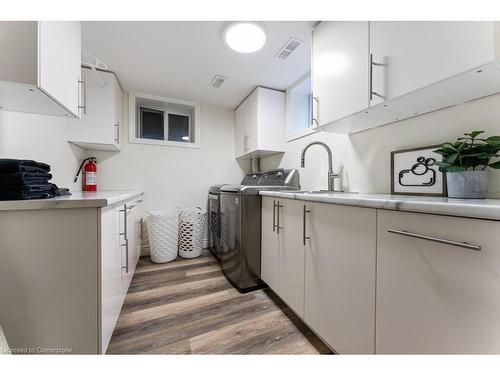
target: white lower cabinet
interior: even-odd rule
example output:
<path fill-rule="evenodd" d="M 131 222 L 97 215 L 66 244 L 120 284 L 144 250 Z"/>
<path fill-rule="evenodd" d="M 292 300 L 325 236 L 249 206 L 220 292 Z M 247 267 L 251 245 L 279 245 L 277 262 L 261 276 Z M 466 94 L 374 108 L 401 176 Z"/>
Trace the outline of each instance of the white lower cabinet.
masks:
<path fill-rule="evenodd" d="M 280 200 L 279 205 L 276 206 L 277 214 L 277 224 L 280 232 L 278 237 L 279 241 L 280 259 L 280 294 L 285 302 L 301 317 L 304 318 L 304 248 L 302 235 L 303 231 L 303 215 L 305 202 L 294 200 Z"/>
<path fill-rule="evenodd" d="M 101 348 L 105 351 L 109 343 L 124 300 L 122 284 L 122 250 L 120 238 L 121 229 L 120 222 L 120 217 L 123 206 L 119 206 L 101 210 L 101 302 Z"/>
<path fill-rule="evenodd" d="M 278 237 L 275 231 L 275 212 L 276 199 L 269 197 L 262 197 L 261 246 L 261 279 L 273 290 L 277 293 L 279 293 L 279 271 L 280 267 L 279 262 L 279 248 Z"/>
<path fill-rule="evenodd" d="M 500 249 L 498 245 L 499 221 L 414 213 L 263 197 L 262 224 L 262 278 L 287 305 L 291 307 L 320 338 L 339 354 L 500 354 Z"/>
<path fill-rule="evenodd" d="M 110 340 L 133 276 L 136 265 L 139 259 L 142 240 L 142 232 L 143 202 L 142 198 L 137 198 L 124 204 L 104 209 L 101 214 L 101 319 L 101 344 L 102 352 L 105 352 Z"/>
<path fill-rule="evenodd" d="M 261 272 L 262 278 L 283 300 L 290 307 L 301 317 L 304 317 L 304 248 L 301 235 L 302 231 L 302 215 L 304 203 L 300 201 L 284 199 L 277 200 L 265 197 L 262 204 L 262 261 Z"/>
<path fill-rule="evenodd" d="M 123 257 L 122 268 L 122 287 L 126 295 L 130 284 L 134 273 L 135 268 L 140 256 L 142 233 L 142 217 L 144 213 L 143 210 L 142 199 L 138 199 L 126 204 L 123 208 L 122 219 L 125 219 L 127 228 L 122 238 Z"/>
<path fill-rule="evenodd" d="M 3 260 L 0 264 L 0 324 L 11 348 L 25 348 L 33 351 L 59 348 L 74 354 L 92 354 L 105 353 L 121 310 L 140 252 L 141 234 L 139 225 L 142 215 L 142 197 L 138 195 L 134 198 L 106 207 L 35 209 L 0 211 L 0 254 Z M 123 226 L 124 212 L 127 212 L 127 227 Z M 129 255 L 129 267 L 126 273 L 126 256 Z M 129 243 L 128 252 L 125 243 Z"/>
<path fill-rule="evenodd" d="M 479 354 L 500 353 L 500 248 L 498 244 L 500 222 L 483 220 L 378 210 L 377 294 L 377 329 L 376 352 L 384 354 L 404 353 L 423 354 L 451 353 L 456 354 Z M 481 246 L 480 251 L 462 247 L 463 242 Z M 412 238 L 407 234 L 425 235 L 425 238 Z M 451 240 L 451 243 L 441 243 L 436 240 Z M 403 233 L 387 232 L 390 230 L 402 231 Z"/>
<path fill-rule="evenodd" d="M 316 203 L 308 203 L 306 234 L 310 239 L 306 241 L 305 260 L 305 322 L 337 353 L 374 354 L 375 329 L 375 273 L 376 251 L 376 210 L 367 208 Z"/>
<path fill-rule="evenodd" d="M 375 281 L 376 211 L 372 209 L 305 202 L 297 200 L 281 199 L 263 197 L 262 212 L 262 278 L 331 348 L 340 353 L 374 353 L 375 317 Z"/>

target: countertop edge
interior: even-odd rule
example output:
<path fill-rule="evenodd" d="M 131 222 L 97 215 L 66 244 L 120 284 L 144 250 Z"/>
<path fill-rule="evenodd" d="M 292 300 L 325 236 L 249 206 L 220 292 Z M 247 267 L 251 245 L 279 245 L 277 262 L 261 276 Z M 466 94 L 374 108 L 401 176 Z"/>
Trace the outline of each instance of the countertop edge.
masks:
<path fill-rule="evenodd" d="M 122 202 L 144 195 L 143 191 L 101 191 L 94 194 L 90 193 L 76 192 L 69 196 L 61 196 L 49 199 L 0 201 L 0 211 L 21 211 L 32 210 L 55 209 L 95 208 L 102 208 L 115 205 Z"/>
<path fill-rule="evenodd" d="M 408 212 L 412 212 L 470 218 L 500 221 L 500 199 L 498 205 L 478 204 L 474 202 L 441 202 L 423 201 L 421 196 L 418 200 L 412 201 L 410 196 L 405 196 L 400 199 L 396 198 L 388 199 L 383 197 L 377 198 L 375 193 L 371 198 L 362 197 L 341 197 L 327 196 L 320 194 L 297 194 L 292 192 L 272 191 L 261 191 L 259 195 L 264 196 L 298 200 L 309 202 L 355 206 L 360 207 Z"/>

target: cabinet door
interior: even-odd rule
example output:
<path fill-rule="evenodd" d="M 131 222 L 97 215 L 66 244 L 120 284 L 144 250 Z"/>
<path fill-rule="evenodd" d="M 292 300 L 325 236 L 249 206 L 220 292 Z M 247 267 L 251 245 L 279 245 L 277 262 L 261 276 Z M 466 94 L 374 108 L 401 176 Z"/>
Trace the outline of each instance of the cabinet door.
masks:
<path fill-rule="evenodd" d="M 239 157 L 246 153 L 246 146 L 247 142 L 246 137 L 246 115 L 247 117 L 246 110 L 247 106 L 245 101 L 235 110 L 235 156 Z"/>
<path fill-rule="evenodd" d="M 142 228 L 143 206 L 143 202 L 142 198 L 135 200 L 130 204 L 126 204 L 129 208 L 130 230 L 131 232 L 128 234 L 132 241 L 129 245 L 129 263 L 130 271 L 133 275 L 134 271 L 140 256 L 142 243 Z"/>
<path fill-rule="evenodd" d="M 354 21 L 336 22 L 322 22 L 313 30 L 312 65 L 312 86 L 314 101 L 313 116 L 317 121 L 319 125 L 324 125 L 368 108 L 369 102 L 369 22 Z"/>
<path fill-rule="evenodd" d="M 38 82 L 40 88 L 64 107 L 76 117 L 80 117 L 79 104 L 80 89 L 79 84 L 81 69 L 81 22 L 55 21 L 41 21 L 39 25 L 38 49 L 39 53 Z"/>
<path fill-rule="evenodd" d="M 86 113 L 82 113 L 81 119 L 72 120 L 69 128 L 68 141 L 69 141 L 87 149 L 98 149 L 114 151 L 119 150 L 119 127 L 121 120 L 122 96 L 120 87 L 116 78 L 113 73 L 96 71 L 88 69 L 82 69 L 82 76 L 86 84 Z"/>
<path fill-rule="evenodd" d="M 133 276 L 135 265 L 134 260 L 135 256 L 134 255 L 136 243 L 136 224 L 134 218 L 133 203 L 128 201 L 121 209 L 122 227 L 124 230 L 124 235 L 121 236 L 122 256 L 122 289 L 126 295 Z"/>
<path fill-rule="evenodd" d="M 376 246 L 376 210 L 372 209 L 346 206 L 313 203 L 306 205 L 310 211 L 307 218 L 308 225 L 307 234 L 311 239 L 306 242 L 305 257 L 306 261 L 305 276 L 305 320 L 317 334 L 321 337 L 338 353 L 350 353 L 357 354 L 374 353 L 375 327 L 375 268 Z"/>
<path fill-rule="evenodd" d="M 424 22 L 381 22 L 370 22 L 370 51 L 373 55 L 373 91 L 380 93 L 384 99 L 375 96 L 372 104 L 377 104 L 385 99 L 389 100 L 402 95 L 480 66 L 494 60 L 495 27 L 494 22 L 438 22 L 434 21 Z"/>
<path fill-rule="evenodd" d="M 261 279 L 272 289 L 279 295 L 279 255 L 278 238 L 274 226 L 276 216 L 275 215 L 275 209 L 274 205 L 276 201 L 274 198 L 268 197 L 262 197 L 262 209 L 261 234 L 262 238 L 261 245 Z"/>
<path fill-rule="evenodd" d="M 122 268 L 121 270 L 122 260 L 120 241 L 120 215 L 119 208 L 110 208 L 101 210 L 101 270 L 100 274 L 101 288 L 101 351 L 105 352 L 111 337 L 125 297 L 122 287 L 121 279 Z"/>
<path fill-rule="evenodd" d="M 500 249 L 498 245 L 499 222 L 410 213 L 393 212 L 378 210 L 377 293 L 377 327 L 376 352 L 388 354 L 404 353 L 413 354 L 500 354 L 500 287 Z M 396 230 L 443 239 L 480 245 L 482 250 L 477 251 L 452 245 L 388 232 L 388 230 Z"/>
<path fill-rule="evenodd" d="M 279 295 L 289 307 L 291 307 L 300 317 L 304 317 L 304 258 L 303 229 L 303 212 L 305 204 L 301 201 L 284 199 L 279 201 L 280 206 L 277 213 L 279 218 L 280 232 L 278 236 L 280 257 L 279 288 Z"/>
<path fill-rule="evenodd" d="M 112 122 L 113 128 L 113 136 L 112 140 L 113 144 L 120 148 L 120 140 L 121 128 L 123 124 L 122 118 L 123 108 L 123 102 L 122 104 L 123 94 L 121 88 L 116 77 L 113 73 L 111 78 L 112 82 L 112 88 L 113 92 L 112 96 L 113 108 L 114 110 Z"/>
<path fill-rule="evenodd" d="M 256 88 L 251 94 L 245 101 L 246 115 L 246 128 L 245 132 L 246 138 L 245 144 L 246 148 L 245 153 L 254 151 L 259 149 L 258 140 L 258 132 L 261 125 L 259 122 L 259 117 L 258 113 L 259 109 L 259 94 L 260 88 Z"/>
<path fill-rule="evenodd" d="M 254 138 L 250 138 L 250 146 L 260 150 L 277 151 L 284 152 L 285 147 L 286 117 L 286 112 L 285 93 L 281 91 L 263 88 L 258 88 L 257 113 L 257 123 L 256 142 L 252 142 Z"/>

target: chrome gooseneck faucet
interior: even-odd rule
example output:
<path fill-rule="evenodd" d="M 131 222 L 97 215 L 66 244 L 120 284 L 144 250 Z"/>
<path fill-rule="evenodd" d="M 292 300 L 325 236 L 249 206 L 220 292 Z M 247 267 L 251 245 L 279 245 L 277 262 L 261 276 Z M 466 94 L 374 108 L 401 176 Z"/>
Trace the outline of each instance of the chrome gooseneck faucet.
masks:
<path fill-rule="evenodd" d="M 302 150 L 301 157 L 301 167 L 304 168 L 305 166 L 305 154 L 308 148 L 314 145 L 318 145 L 323 147 L 327 151 L 328 159 L 328 191 L 335 191 L 334 186 L 334 179 L 339 176 L 341 172 L 337 173 L 339 174 L 334 174 L 333 169 L 332 152 L 328 145 L 322 142 L 317 141 L 309 144 Z"/>

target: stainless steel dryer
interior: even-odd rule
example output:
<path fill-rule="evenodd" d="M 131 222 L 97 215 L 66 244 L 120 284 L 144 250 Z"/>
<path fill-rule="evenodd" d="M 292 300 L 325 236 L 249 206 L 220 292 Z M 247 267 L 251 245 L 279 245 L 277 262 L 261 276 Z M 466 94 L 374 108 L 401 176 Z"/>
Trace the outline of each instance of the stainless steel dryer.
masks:
<path fill-rule="evenodd" d="M 209 190 L 209 214 L 208 221 L 210 240 L 210 249 L 212 253 L 216 258 L 220 260 L 221 248 L 221 239 L 220 216 L 220 190 L 223 185 L 212 185 Z"/>
<path fill-rule="evenodd" d="M 220 188 L 220 218 L 221 244 L 220 259 L 223 272 L 229 281 L 241 291 L 246 291 L 261 287 L 263 283 L 260 278 L 261 264 L 261 198 L 258 191 L 265 190 L 296 190 L 300 188 L 298 170 L 294 169 L 289 170 L 277 169 L 265 172 L 251 173 L 245 176 L 241 185 L 225 185 Z"/>

